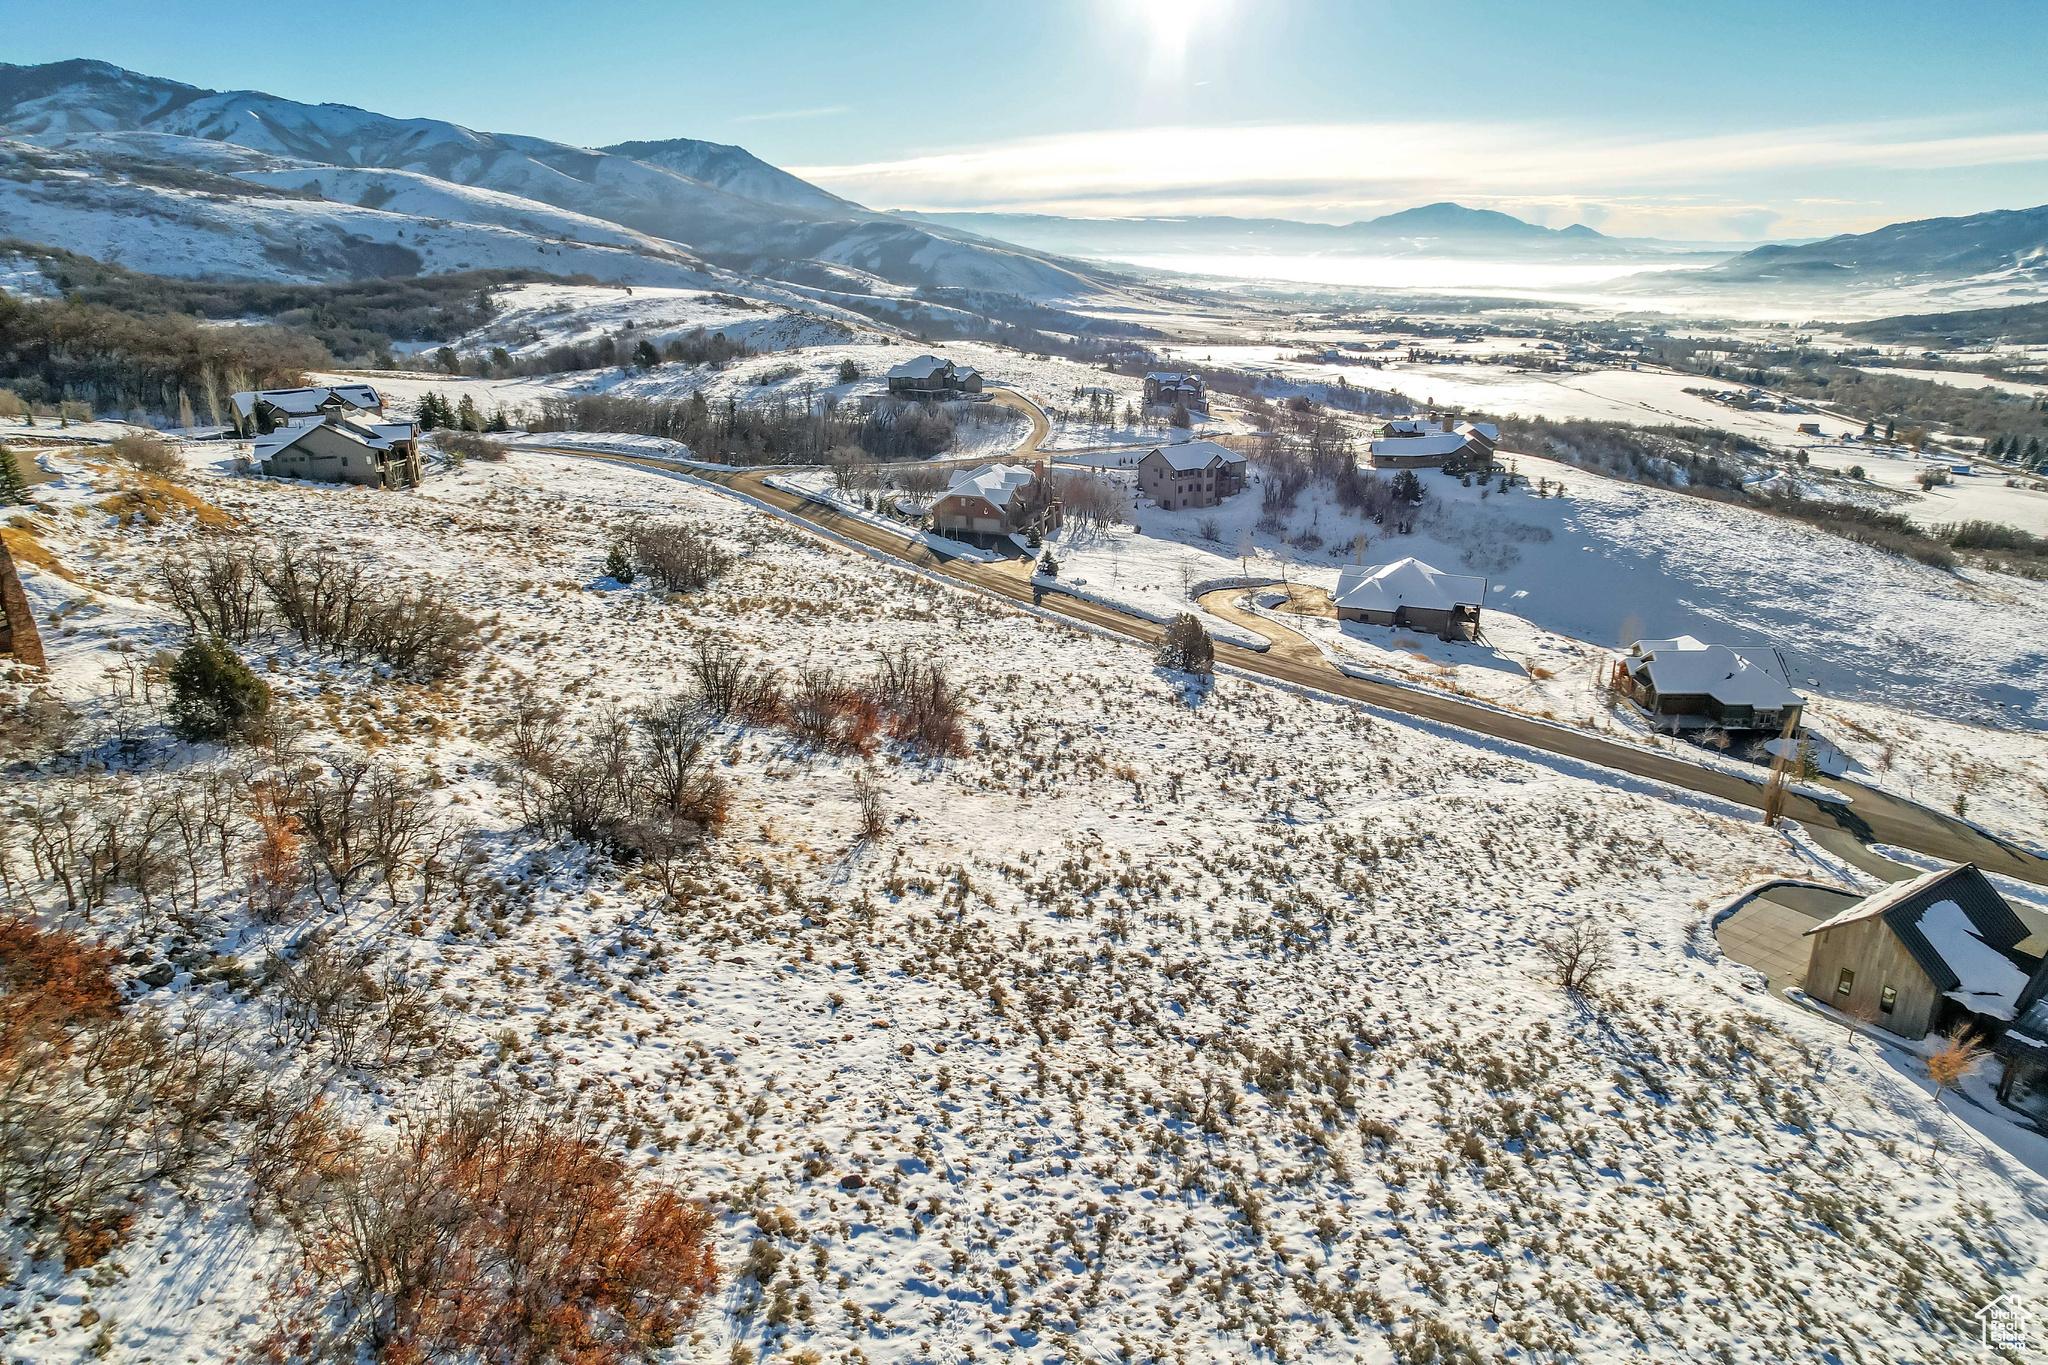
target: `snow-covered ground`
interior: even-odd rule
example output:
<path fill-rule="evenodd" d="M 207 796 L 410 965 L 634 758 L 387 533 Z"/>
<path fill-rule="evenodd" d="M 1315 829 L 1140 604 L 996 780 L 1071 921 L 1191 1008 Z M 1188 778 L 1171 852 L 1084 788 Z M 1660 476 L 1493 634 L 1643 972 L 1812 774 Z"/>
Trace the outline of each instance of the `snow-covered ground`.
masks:
<path fill-rule="evenodd" d="M 114 704 L 108 678 L 182 640 L 153 583 L 162 556 L 275 536 L 338 548 L 380 572 L 441 582 L 485 622 L 485 644 L 449 683 L 420 687 L 268 634 L 248 644 L 311 771 L 350 751 L 419 781 L 480 857 L 463 894 L 359 889 L 348 914 L 252 919 L 244 882 L 209 872 L 168 945 L 125 890 L 80 927 L 152 960 L 181 949 L 171 983 L 135 1007 L 215 1023 L 265 1086 L 307 1085 L 377 1145 L 397 1114 L 493 1092 L 566 1109 L 638 1173 L 712 1202 L 727 1285 L 678 1346 L 692 1359 L 787 1350 L 884 1365 L 929 1359 L 1440 1358 L 1939 1358 L 1971 1350 L 1973 1309 L 2000 1291 L 2041 1295 L 2044 1183 L 2014 1159 L 1953 1133 L 1909 1060 L 1874 1066 L 1841 1027 L 1763 993 L 1713 945 L 1706 908 L 1763 875 L 1814 873 L 1808 850 L 1710 801 L 1233 678 L 1192 693 L 1138 650 L 874 564 L 686 480 L 523 452 L 439 474 L 408 496 L 200 475 L 192 492 L 232 521 L 205 538 L 186 510 L 118 519 L 101 508 L 119 477 L 69 459 L 28 534 L 61 569 L 31 578 L 59 693 L 89 721 L 81 742 L 132 755 L 91 780 L 15 773 L 11 797 L 117 811 L 232 757 L 169 743 L 146 702 Z M 884 647 L 944 660 L 966 699 L 966 753 L 941 763 L 880 747 L 869 760 L 813 752 L 781 730 L 721 722 L 712 749 L 736 793 L 732 822 L 674 897 L 650 879 L 524 829 L 509 793 L 506 713 L 529 678 L 579 726 L 685 685 L 683 659 L 709 638 L 777 667 L 866 671 Z M 141 1192 L 127 1236 L 92 1268 L 27 1257 L 35 1228 L 7 1225 L 9 1357 L 47 1365 L 91 1355 L 199 1360 L 259 1349 L 295 1265 L 283 1226 L 249 1224 L 240 1159 Z M 279 1042 L 260 985 L 236 985 L 216 953 L 253 967 L 317 925 L 432 990 L 432 1028 L 379 1068 L 335 1063 L 324 1041 Z M 601 577 L 617 526 L 647 517 L 688 519 L 736 557 L 711 589 L 679 599 Z M 1534 940 L 1588 918 L 1612 936 L 1618 964 L 1585 1002 L 1552 985 Z M 857 833 L 856 774 L 880 790 L 885 833 Z M 59 888 L 27 879 L 49 919 L 63 920 Z"/>

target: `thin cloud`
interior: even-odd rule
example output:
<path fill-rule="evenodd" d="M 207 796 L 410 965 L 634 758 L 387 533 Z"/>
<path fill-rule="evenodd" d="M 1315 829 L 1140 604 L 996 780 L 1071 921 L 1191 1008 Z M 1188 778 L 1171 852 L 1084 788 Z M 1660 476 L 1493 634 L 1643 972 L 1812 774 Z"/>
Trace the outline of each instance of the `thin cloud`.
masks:
<path fill-rule="evenodd" d="M 1948 122 L 1893 120 L 1699 136 L 1596 136 L 1571 127 L 1448 122 L 1110 130 L 1034 139 L 860 164 L 791 167 L 793 173 L 878 207 L 1046 212 L 1082 216 L 1221 214 L 1346 220 L 1442 198 L 1503 208 L 1515 203 L 1598 206 L 1632 231 L 1690 226 L 1715 237 L 1767 210 L 1760 181 L 1789 174 L 1949 171 L 1959 168 L 2048 164 L 2048 130 L 1997 131 Z"/>
<path fill-rule="evenodd" d="M 811 108 L 765 112 L 735 116 L 731 121 L 737 123 L 748 123 L 797 120 L 828 116 L 848 112 L 852 106 L 839 105 Z"/>

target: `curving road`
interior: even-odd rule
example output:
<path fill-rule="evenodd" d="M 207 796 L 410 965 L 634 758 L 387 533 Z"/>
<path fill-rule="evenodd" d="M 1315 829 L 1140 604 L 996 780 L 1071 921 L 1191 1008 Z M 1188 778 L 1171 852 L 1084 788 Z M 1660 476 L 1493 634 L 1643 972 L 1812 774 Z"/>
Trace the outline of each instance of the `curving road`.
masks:
<path fill-rule="evenodd" d="M 1742 778 L 1633 746 L 1460 700 L 1341 673 L 1305 640 L 1265 619 L 1233 610 L 1219 613 L 1284 646 L 1263 653 L 1219 640 L 1215 646 L 1219 665 L 1593 764 L 1753 808 L 1761 808 L 1763 787 Z M 1793 793 L 1785 807 L 1828 850 L 1875 876 L 1894 881 L 1915 871 L 1875 854 L 1867 845 L 1884 843 L 2048 886 L 2048 861 L 1929 808 L 1867 787 L 1840 785 L 1854 804 L 1822 803 Z M 839 536 L 908 562 L 922 571 L 1038 607 L 1155 647 L 1164 631 L 1162 625 L 1036 584 L 1021 563 L 988 564 L 949 557 L 905 536 L 764 483 L 773 469 L 719 471 L 690 469 L 685 473 L 739 492 Z M 544 447 L 529 449 L 677 471 L 665 461 Z M 1039 412 L 1031 439 L 1018 453 L 1029 454 L 1045 429 Z"/>

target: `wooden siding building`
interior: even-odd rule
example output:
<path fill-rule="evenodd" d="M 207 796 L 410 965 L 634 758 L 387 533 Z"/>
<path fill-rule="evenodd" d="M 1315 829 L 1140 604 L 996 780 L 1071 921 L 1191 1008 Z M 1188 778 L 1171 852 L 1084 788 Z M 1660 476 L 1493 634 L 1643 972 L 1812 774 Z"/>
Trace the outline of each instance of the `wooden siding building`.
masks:
<path fill-rule="evenodd" d="M 1810 997 L 1903 1038 L 1918 1039 L 1965 1023 L 1995 1040 L 2048 991 L 2048 963 L 2017 948 L 2030 935 L 2027 927 L 1975 866 L 1965 864 L 1896 883 L 1806 932 L 1813 941 L 1805 987 Z"/>

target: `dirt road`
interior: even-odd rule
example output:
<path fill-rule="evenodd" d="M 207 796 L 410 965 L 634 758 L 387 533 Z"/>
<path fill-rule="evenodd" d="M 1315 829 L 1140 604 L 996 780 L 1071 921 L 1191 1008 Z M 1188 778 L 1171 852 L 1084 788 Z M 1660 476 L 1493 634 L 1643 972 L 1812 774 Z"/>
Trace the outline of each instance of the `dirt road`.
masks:
<path fill-rule="evenodd" d="M 1306 652 L 1291 646 L 1262 653 L 1221 641 L 1215 645 L 1219 665 L 1663 783 L 1749 807 L 1761 808 L 1763 788 L 1743 778 L 1568 728 L 1475 705 L 1447 695 L 1429 693 L 1338 673 L 1307 640 L 1294 636 Z M 2048 885 L 2048 862 L 1936 811 L 1867 787 L 1843 786 L 1854 802 L 1848 806 L 1791 795 L 1785 809 L 1832 852 L 1874 875 L 1894 880 L 1909 870 L 1874 853 L 1867 844 L 1888 844 Z M 988 565 L 938 554 L 921 543 L 764 483 L 768 470 L 688 471 L 708 482 L 724 485 L 843 537 L 902 559 L 920 569 L 1156 647 L 1164 627 L 1106 606 L 1042 587 L 1013 566 Z M 1228 617 L 1273 640 L 1285 629 L 1269 621 L 1240 612 Z M 601 459 L 675 470 L 664 462 L 605 455 Z M 588 452 L 549 449 L 546 453 L 589 457 Z"/>

